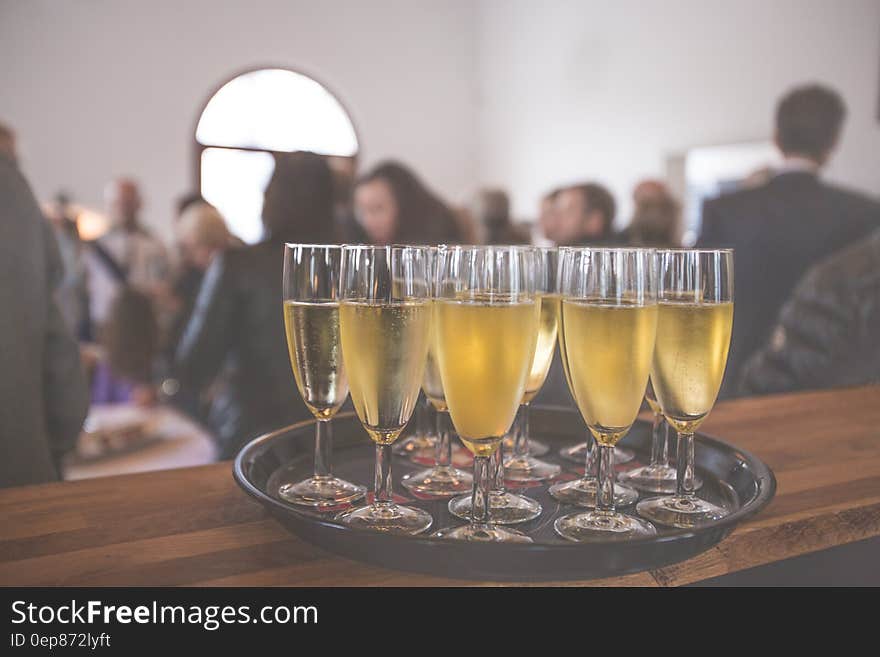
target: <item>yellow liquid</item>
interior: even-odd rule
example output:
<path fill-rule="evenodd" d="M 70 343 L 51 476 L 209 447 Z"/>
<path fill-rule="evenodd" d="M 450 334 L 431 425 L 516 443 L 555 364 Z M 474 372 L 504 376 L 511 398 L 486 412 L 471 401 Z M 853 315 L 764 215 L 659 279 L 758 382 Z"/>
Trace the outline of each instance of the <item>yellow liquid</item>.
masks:
<path fill-rule="evenodd" d="M 568 366 L 568 361 L 566 353 L 564 325 L 562 321 L 562 307 L 560 303 L 557 326 L 558 326 L 558 338 L 557 340 L 560 352 L 560 359 L 562 363 L 563 370 L 567 384 L 573 396 L 573 388 L 570 374 Z"/>
<path fill-rule="evenodd" d="M 527 403 L 531 402 L 543 386 L 551 364 L 557 339 L 557 321 L 559 310 L 560 299 L 558 295 L 542 295 L 537 299 L 540 306 L 540 314 L 538 332 L 535 350 L 526 384 L 526 388 L 522 402 Z"/>
<path fill-rule="evenodd" d="M 639 410 L 649 376 L 657 322 L 657 306 L 619 305 L 604 304 L 599 302 L 562 300 L 562 324 L 564 328 L 565 356 L 572 394 L 583 417 L 593 434 L 600 443 L 613 445 L 625 435 L 634 421 Z"/>
<path fill-rule="evenodd" d="M 290 360 L 298 389 L 307 407 L 318 419 L 330 419 L 344 402 L 348 394 L 348 383 L 342 357 L 339 330 L 339 303 L 331 303 L 285 301 L 284 306 L 284 319 Z"/>
<path fill-rule="evenodd" d="M 477 456 L 490 456 L 508 431 L 521 401 L 534 352 L 539 320 L 539 309 L 534 301 L 510 303 L 493 303 L 478 301 L 449 301 L 436 301 L 435 310 L 437 356 L 450 415 L 457 432 L 466 446 Z"/>
<path fill-rule="evenodd" d="M 430 335 L 431 307 L 428 302 L 408 302 L 379 304 L 343 301 L 340 305 L 341 340 L 352 400 L 359 418 L 372 439 L 378 444 L 389 444 L 395 441 L 411 417 L 421 384 Z"/>
<path fill-rule="evenodd" d="M 714 405 L 724 374 L 728 354 L 733 318 L 733 303 L 692 303 L 664 302 L 659 304 L 656 346 L 651 375 L 652 383 L 664 415 L 677 431 L 691 433 L 698 427 Z"/>

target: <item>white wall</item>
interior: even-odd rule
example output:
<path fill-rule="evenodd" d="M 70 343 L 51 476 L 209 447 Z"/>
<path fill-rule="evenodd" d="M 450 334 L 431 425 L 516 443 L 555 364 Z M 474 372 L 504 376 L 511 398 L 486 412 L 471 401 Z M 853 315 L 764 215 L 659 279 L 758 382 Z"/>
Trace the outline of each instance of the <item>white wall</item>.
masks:
<path fill-rule="evenodd" d="M 470 192 L 476 175 L 475 5 L 462 0 L 386 0 L 367 2 L 336 0 L 66 0 L 0 0 L 0 119 L 19 131 L 23 165 L 40 196 L 48 197 L 60 188 L 70 189 L 78 200 L 100 207 L 103 185 L 113 174 L 128 173 L 141 180 L 148 203 L 144 218 L 167 236 L 173 200 L 191 187 L 194 173 L 192 145 L 197 114 L 214 88 L 245 68 L 267 64 L 294 67 L 312 75 L 336 92 L 353 116 L 362 143 L 362 167 L 392 155 L 412 164 L 440 192 L 455 200 Z"/>
<path fill-rule="evenodd" d="M 791 85 L 812 80 L 829 83 L 842 93 L 850 110 L 841 146 L 827 177 L 874 194 L 880 193 L 880 125 L 877 118 L 880 72 L 880 3 L 875 0 L 712 0 L 564 0 L 540 3 L 528 0 L 485 0 L 481 5 L 479 28 L 481 179 L 511 189 L 516 213 L 533 217 L 541 193 L 562 182 L 593 178 L 609 184 L 622 205 L 618 224 L 629 222 L 631 188 L 642 177 L 664 175 L 666 158 L 690 147 L 770 137 L 775 100 Z"/>
<path fill-rule="evenodd" d="M 480 184 L 502 184 L 512 192 L 516 214 L 532 218 L 540 193 L 559 183 L 593 177 L 609 184 L 621 203 L 621 224 L 629 218 L 629 191 L 640 177 L 664 175 L 667 158 L 693 146 L 767 138 L 775 102 L 783 89 L 808 79 L 829 82 L 843 93 L 850 109 L 841 148 L 828 173 L 831 178 L 875 194 L 880 193 L 880 124 L 876 119 L 880 73 L 880 3 L 875 0 L 544 0 L 249 0 L 0 0 L 0 118 L 20 131 L 23 165 L 43 198 L 64 187 L 85 203 L 100 205 L 102 184 L 115 173 L 130 173 L 142 181 L 148 201 L 147 221 L 167 230 L 173 199 L 193 183 L 192 135 L 199 110 L 212 89 L 240 70 L 262 64 L 291 66 L 312 74 L 336 92 L 351 111 L 362 141 L 364 166 L 391 155 L 409 162 L 443 195 L 460 202 Z"/>

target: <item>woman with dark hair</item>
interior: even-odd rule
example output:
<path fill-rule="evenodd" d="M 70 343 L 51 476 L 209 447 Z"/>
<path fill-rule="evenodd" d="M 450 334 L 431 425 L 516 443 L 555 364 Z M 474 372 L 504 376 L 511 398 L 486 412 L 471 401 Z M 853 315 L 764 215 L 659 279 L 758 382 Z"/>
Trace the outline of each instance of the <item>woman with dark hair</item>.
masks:
<path fill-rule="evenodd" d="M 414 173 L 400 163 L 389 161 L 380 164 L 357 181 L 354 198 L 356 220 L 368 242 L 375 244 L 432 244 L 461 242 L 462 231 L 452 211 L 418 179 Z"/>
<path fill-rule="evenodd" d="M 324 158 L 311 152 L 299 152 L 280 156 L 276 160 L 275 170 L 265 190 L 262 217 L 266 239 L 274 243 L 292 242 L 322 244 L 334 243 L 336 239 L 333 222 L 335 193 L 333 174 Z"/>
<path fill-rule="evenodd" d="M 206 391 L 222 372 L 226 382 L 212 398 L 207 420 L 219 441 L 221 458 L 230 458 L 248 440 L 263 432 L 311 417 L 296 391 L 287 354 L 282 308 L 282 273 L 284 242 L 291 241 L 305 243 L 331 243 L 335 242 L 332 174 L 324 158 L 312 153 L 300 152 L 278 157 L 272 178 L 265 191 L 263 214 L 265 237 L 259 244 L 225 251 L 217 255 L 207 271 L 191 318 L 184 332 L 177 354 L 175 371 L 182 387 L 198 392 Z"/>

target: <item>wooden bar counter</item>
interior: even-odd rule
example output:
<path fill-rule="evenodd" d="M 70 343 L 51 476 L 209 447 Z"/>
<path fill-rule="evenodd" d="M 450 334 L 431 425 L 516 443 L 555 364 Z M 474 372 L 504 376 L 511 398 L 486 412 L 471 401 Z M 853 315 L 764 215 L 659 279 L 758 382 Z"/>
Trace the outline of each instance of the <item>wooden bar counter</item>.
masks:
<path fill-rule="evenodd" d="M 453 585 L 494 584 L 431 577 L 368 566 L 327 553 L 289 534 L 234 484 L 229 461 L 208 466 L 0 490 L 0 585 L 232 585 L 332 586 L 337 585 Z M 880 386 L 745 399 L 718 404 L 703 429 L 755 453 L 773 469 L 778 481 L 777 495 L 770 505 L 714 548 L 690 560 L 656 570 L 603 580 L 557 583 L 565 585 L 626 585 L 671 586 L 691 583 L 880 535 Z"/>

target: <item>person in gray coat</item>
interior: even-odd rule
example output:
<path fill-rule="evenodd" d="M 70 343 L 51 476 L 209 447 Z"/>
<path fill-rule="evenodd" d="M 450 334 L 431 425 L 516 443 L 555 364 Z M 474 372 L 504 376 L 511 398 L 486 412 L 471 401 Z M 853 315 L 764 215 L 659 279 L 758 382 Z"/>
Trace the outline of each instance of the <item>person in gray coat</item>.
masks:
<path fill-rule="evenodd" d="M 54 293 L 62 274 L 60 256 L 51 228 L 43 216 L 27 182 L 11 157 L 0 151 L 0 487 L 46 482 L 59 479 L 59 459 L 75 442 L 87 412 L 89 399 L 77 344 L 63 321 Z"/>
<path fill-rule="evenodd" d="M 745 365 L 740 383 L 740 395 L 759 395 L 880 383 L 880 230 L 876 230 L 869 238 L 836 253 L 812 268 L 797 286 L 792 296 L 783 307 L 769 341 Z"/>

